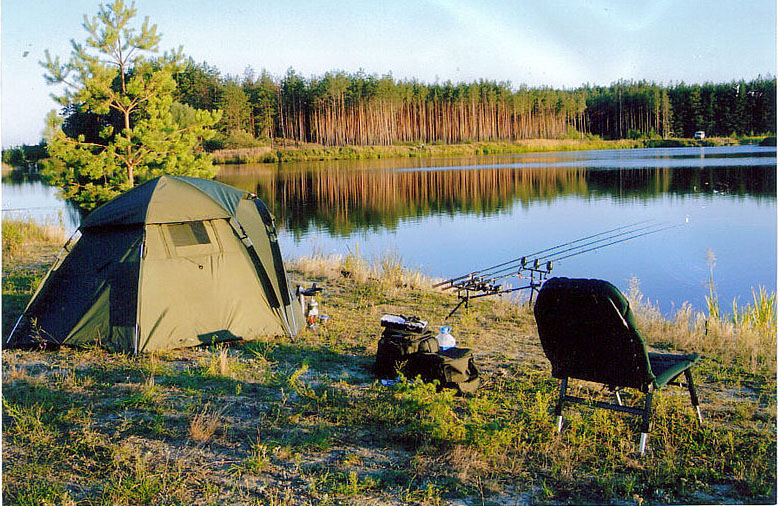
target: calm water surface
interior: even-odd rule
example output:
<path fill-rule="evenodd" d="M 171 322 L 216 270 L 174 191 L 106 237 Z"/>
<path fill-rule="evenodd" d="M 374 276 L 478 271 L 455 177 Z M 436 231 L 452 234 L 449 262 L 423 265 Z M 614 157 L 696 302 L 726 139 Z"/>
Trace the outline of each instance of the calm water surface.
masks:
<path fill-rule="evenodd" d="M 776 149 L 757 147 L 726 147 L 595 151 L 439 159 L 408 159 L 340 161 L 276 165 L 264 164 L 221 167 L 217 180 L 259 194 L 276 216 L 282 250 L 288 258 L 319 252 L 345 255 L 357 249 L 365 259 L 377 259 L 389 252 L 400 256 L 404 263 L 434 277 L 451 277 L 606 230 L 650 219 L 679 227 L 564 260 L 554 267 L 553 275 L 605 278 L 626 291 L 632 278 L 638 278 L 642 292 L 669 314 L 686 300 L 698 308 L 704 307 L 711 267 L 719 298 L 727 308 L 736 297 L 741 304 L 751 301 L 751 289 L 760 286 L 776 290 Z M 60 213 L 69 229 L 77 226 L 78 214 L 66 207 L 41 183 L 3 181 L 3 215 L 6 209 L 32 207 Z"/>
<path fill-rule="evenodd" d="M 281 171 L 274 165 L 224 166 L 216 179 L 258 194 L 272 209 L 278 222 L 283 252 L 290 257 L 319 252 L 345 255 L 357 249 L 366 259 L 375 259 L 392 250 L 406 263 L 432 276 L 452 277 L 599 232 L 648 219 L 680 227 L 564 260 L 555 266 L 554 275 L 605 278 L 627 291 L 631 278 L 639 279 L 641 291 L 668 314 L 687 300 L 698 308 L 704 307 L 711 267 L 720 299 L 727 308 L 735 297 L 743 304 L 751 300 L 751 287 L 776 289 L 776 148 L 729 147 L 595 151 L 442 159 L 418 159 L 327 162 L 285 165 Z"/>
<path fill-rule="evenodd" d="M 80 216 L 75 207 L 59 198 L 57 189 L 47 185 L 37 179 L 18 177 L 14 175 L 2 178 L 2 218 L 23 219 L 30 219 L 43 224 L 62 224 L 69 236 L 78 228 L 80 221 Z"/>

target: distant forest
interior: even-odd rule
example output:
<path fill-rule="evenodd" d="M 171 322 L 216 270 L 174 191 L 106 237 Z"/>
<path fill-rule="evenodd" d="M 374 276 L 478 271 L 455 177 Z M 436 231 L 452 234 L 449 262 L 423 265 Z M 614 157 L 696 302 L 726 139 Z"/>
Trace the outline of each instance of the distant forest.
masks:
<path fill-rule="evenodd" d="M 249 69 L 241 76 L 222 76 L 218 69 L 205 63 L 198 64 L 190 60 L 184 70 L 176 76 L 178 102 L 195 108 L 224 111 L 219 127 L 221 134 L 212 147 L 248 147 L 263 139 L 274 138 L 331 145 L 388 145 L 398 143 L 451 143 L 538 138 L 573 138 L 594 135 L 609 139 L 657 137 L 692 137 L 695 131 L 704 130 L 708 136 L 743 136 L 774 133 L 776 121 L 776 79 L 772 77 L 726 83 L 684 84 L 662 85 L 650 82 L 621 81 L 607 86 L 585 85 L 575 89 L 532 88 L 525 85 L 515 88 L 509 83 L 483 80 L 472 83 L 424 83 L 414 80 L 397 80 L 392 77 L 337 71 L 306 78 L 291 69 L 280 79 L 264 71 L 258 74 Z"/>

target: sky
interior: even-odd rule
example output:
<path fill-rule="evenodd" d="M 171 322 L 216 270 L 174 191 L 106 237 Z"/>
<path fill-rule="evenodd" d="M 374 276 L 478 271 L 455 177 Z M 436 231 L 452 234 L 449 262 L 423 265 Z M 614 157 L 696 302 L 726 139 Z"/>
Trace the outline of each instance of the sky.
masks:
<path fill-rule="evenodd" d="M 222 74 L 242 75 L 248 66 L 282 77 L 290 67 L 306 78 L 332 70 L 357 71 L 425 82 L 470 82 L 482 79 L 559 88 L 575 88 L 586 83 L 606 86 L 620 79 L 647 80 L 662 84 L 720 82 L 776 75 L 776 0 L 608 0 L 487 1 L 483 0 L 340 0 L 336 2 L 303 0 L 135 0 L 139 24 L 146 15 L 162 34 L 161 50 L 182 47 L 186 55 L 220 69 Z M 2 56 L 0 82 L 3 147 L 39 143 L 46 113 L 58 106 L 49 96 L 57 90 L 44 82 L 41 64 L 46 49 L 63 60 L 70 58 L 70 40 L 84 41 L 83 16 L 97 14 L 99 0 L 2 0 L 0 30 Z"/>

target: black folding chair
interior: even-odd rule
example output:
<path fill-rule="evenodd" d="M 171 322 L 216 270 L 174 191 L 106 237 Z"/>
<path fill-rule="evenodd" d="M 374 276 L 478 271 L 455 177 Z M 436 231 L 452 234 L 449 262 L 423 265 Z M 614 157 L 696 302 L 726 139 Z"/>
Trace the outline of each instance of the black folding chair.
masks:
<path fill-rule="evenodd" d="M 648 353 L 627 301 L 621 292 L 606 280 L 553 278 L 546 281 L 538 294 L 534 312 L 543 349 L 552 366 L 552 376 L 561 380 L 560 394 L 555 410 L 558 432 L 562 427 L 564 402 L 574 402 L 641 416 L 640 455 L 644 453 L 651 426 L 651 411 L 653 391 L 669 384 L 687 386 L 699 423 L 703 422 L 690 368 L 701 358 L 698 354 L 683 355 Z M 577 379 L 604 384 L 614 390 L 616 403 L 589 400 L 567 394 L 568 379 Z M 646 395 L 643 408 L 623 405 L 618 391 L 622 388 L 638 389 Z M 682 373 L 685 377 L 685 384 L 675 381 Z"/>

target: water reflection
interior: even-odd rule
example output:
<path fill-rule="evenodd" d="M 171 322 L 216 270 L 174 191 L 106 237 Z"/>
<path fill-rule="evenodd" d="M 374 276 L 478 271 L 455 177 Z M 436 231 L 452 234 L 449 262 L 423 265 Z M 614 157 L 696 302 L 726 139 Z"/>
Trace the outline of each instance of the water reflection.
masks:
<path fill-rule="evenodd" d="M 394 250 L 406 264 L 432 276 L 450 277 L 605 230 L 648 219 L 681 226 L 660 234 L 572 258 L 557 265 L 554 275 L 607 278 L 626 291 L 633 276 L 641 280 L 641 290 L 668 311 L 686 301 L 701 309 L 710 279 L 707 250 L 716 256 L 715 280 L 721 302 L 728 304 L 738 296 L 742 305 L 750 300 L 752 286 L 776 290 L 776 148 L 731 147 L 577 152 L 431 159 L 425 158 L 366 160 L 269 165 L 224 166 L 216 179 L 259 195 L 275 213 L 284 257 L 292 258 L 317 251 L 344 254 L 358 242 L 360 252 L 368 260 Z M 80 221 L 76 209 L 58 199 L 55 190 L 36 180 L 3 178 L 3 216 L 15 213 L 45 221 L 62 219 L 71 233 Z"/>
<path fill-rule="evenodd" d="M 578 160 L 574 166 L 558 166 L 568 160 L 564 155 L 524 157 L 518 165 L 505 156 L 504 163 L 495 163 L 495 159 L 456 159 L 462 165 L 453 169 L 451 160 L 402 160 L 382 161 L 285 165 L 283 171 L 266 164 L 222 167 L 218 179 L 226 183 L 257 194 L 273 209 L 279 225 L 299 238 L 313 229 L 321 229 L 332 235 L 347 237 L 359 230 L 395 229 L 401 221 L 437 215 L 471 215 L 489 217 L 518 205 L 525 207 L 534 202 L 551 202 L 562 197 L 609 198 L 616 200 L 649 200 L 668 195 L 681 196 L 729 195 L 759 200 L 775 200 L 776 177 L 774 165 L 745 165 L 741 166 L 667 167 L 606 169 L 588 166 L 586 161 Z M 533 167 L 542 159 L 544 167 Z"/>
<path fill-rule="evenodd" d="M 557 276 L 606 278 L 627 291 L 631 278 L 640 279 L 642 291 L 668 313 L 686 301 L 701 309 L 710 279 L 709 250 L 716 256 L 715 279 L 720 301 L 745 303 L 751 298 L 751 287 L 763 286 L 776 290 L 776 148 L 730 147 L 555 153 L 438 159 L 401 159 L 223 167 L 217 179 L 259 195 L 276 214 L 284 254 L 291 257 L 319 252 L 344 254 L 358 244 L 361 255 L 372 260 L 392 250 L 408 265 L 432 276 L 451 277 L 598 232 L 649 219 L 680 226 L 658 235 L 639 239 L 563 261 L 554 269 Z"/>

